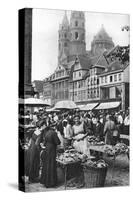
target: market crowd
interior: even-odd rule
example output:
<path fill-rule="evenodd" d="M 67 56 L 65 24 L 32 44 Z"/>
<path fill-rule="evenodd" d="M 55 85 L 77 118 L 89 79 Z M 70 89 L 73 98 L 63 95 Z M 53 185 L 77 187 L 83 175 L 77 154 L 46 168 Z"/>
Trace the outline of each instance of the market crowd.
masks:
<path fill-rule="evenodd" d="M 56 160 L 57 152 L 62 149 L 67 149 L 70 145 L 79 152 L 84 154 L 89 155 L 90 153 L 88 149 L 87 136 L 95 136 L 98 140 L 110 145 L 114 145 L 120 141 L 120 135 L 125 134 L 129 135 L 129 109 L 125 111 L 102 111 L 104 110 L 96 111 L 91 111 L 69 110 L 63 110 L 56 112 L 52 112 L 48 113 L 45 109 L 40 109 L 39 111 L 32 114 L 28 109 L 26 112 L 20 109 L 19 116 L 19 141 L 21 156 L 24 152 L 25 165 L 24 176 L 28 177 L 29 183 L 39 182 L 46 187 L 53 187 L 57 186 L 57 175 Z"/>

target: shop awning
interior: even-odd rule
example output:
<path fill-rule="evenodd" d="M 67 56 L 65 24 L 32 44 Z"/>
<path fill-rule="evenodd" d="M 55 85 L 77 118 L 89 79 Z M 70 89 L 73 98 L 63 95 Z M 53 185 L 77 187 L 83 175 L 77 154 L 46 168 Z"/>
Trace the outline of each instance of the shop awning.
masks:
<path fill-rule="evenodd" d="M 108 102 L 104 103 L 101 103 L 98 107 L 94 108 L 97 110 L 98 108 L 98 110 L 102 109 L 106 109 L 117 108 L 120 104 L 122 102 Z"/>
<path fill-rule="evenodd" d="M 88 105 L 87 103 L 88 110 L 91 110 L 95 108 L 98 104 L 99 103 L 89 103 Z"/>
<path fill-rule="evenodd" d="M 86 105 L 82 105 L 78 106 L 80 110 L 84 111 L 88 111 L 93 109 L 99 104 L 97 103 L 90 103 Z"/>

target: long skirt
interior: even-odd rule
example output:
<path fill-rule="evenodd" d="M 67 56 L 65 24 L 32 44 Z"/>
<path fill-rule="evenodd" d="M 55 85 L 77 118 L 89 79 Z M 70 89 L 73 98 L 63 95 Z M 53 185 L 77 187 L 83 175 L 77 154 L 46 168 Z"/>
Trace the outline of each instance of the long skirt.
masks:
<path fill-rule="evenodd" d="M 105 144 L 112 145 L 113 143 L 113 132 L 111 133 L 112 132 L 107 132 L 105 136 Z"/>
<path fill-rule="evenodd" d="M 57 176 L 56 159 L 56 148 L 49 144 L 50 145 L 47 145 L 45 150 L 44 151 L 41 156 L 42 160 L 42 169 L 40 183 L 44 185 L 48 188 L 49 187 L 55 187 L 57 183 Z"/>
<path fill-rule="evenodd" d="M 29 181 L 32 182 L 38 182 L 39 175 L 40 165 L 40 151 L 36 145 L 33 145 L 32 148 L 30 148 L 27 152 L 27 156 L 26 154 L 27 158 L 26 173 L 26 175 L 30 176 L 29 177 Z"/>

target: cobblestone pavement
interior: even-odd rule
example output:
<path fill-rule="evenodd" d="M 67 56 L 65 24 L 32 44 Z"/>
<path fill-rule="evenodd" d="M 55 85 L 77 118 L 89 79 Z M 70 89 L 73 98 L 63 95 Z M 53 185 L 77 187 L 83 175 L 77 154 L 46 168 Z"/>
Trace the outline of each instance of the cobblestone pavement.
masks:
<path fill-rule="evenodd" d="M 109 157 L 104 158 L 109 165 L 109 166 L 105 182 L 105 186 L 104 187 L 121 186 L 128 186 L 129 184 L 129 161 L 126 155 L 120 155 L 122 156 L 118 156 L 116 159 L 114 170 L 112 170 L 113 163 L 112 158 L 107 158 Z M 31 184 L 26 183 L 26 192 L 40 192 L 47 191 L 60 190 L 64 190 L 64 184 L 59 186 L 55 188 L 52 188 L 48 189 L 44 187 L 44 186 L 39 183 Z M 67 187 L 67 189 L 77 189 L 77 187 Z M 82 186 L 81 188 L 83 188 Z"/>

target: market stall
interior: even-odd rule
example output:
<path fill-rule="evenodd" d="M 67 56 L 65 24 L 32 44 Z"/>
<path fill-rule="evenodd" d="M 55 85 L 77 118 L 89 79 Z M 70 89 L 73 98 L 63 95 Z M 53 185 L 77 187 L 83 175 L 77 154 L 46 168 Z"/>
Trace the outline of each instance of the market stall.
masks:
<path fill-rule="evenodd" d="M 95 140 L 90 138 L 92 138 L 91 136 L 88 140 L 90 145 L 89 144 L 89 148 L 92 152 L 96 152 L 102 156 L 102 160 L 103 159 L 103 155 L 111 156 L 113 159 L 112 174 L 111 180 L 112 178 L 113 180 L 113 172 L 115 164 L 115 163 L 117 156 L 124 154 L 127 155 L 127 156 L 129 160 L 129 148 L 126 144 L 122 143 L 117 143 L 115 146 L 109 145 L 104 144 L 104 142 Z"/>
<path fill-rule="evenodd" d="M 86 155 L 79 153 L 74 149 L 73 148 L 69 148 L 69 149 L 64 152 L 65 153 L 58 154 L 56 161 L 57 161 L 57 166 L 61 168 L 60 169 L 63 171 L 64 177 L 64 185 L 66 190 L 67 184 L 67 180 L 69 180 L 69 179 L 79 175 L 83 172 L 83 169 L 82 164 L 88 160 L 91 160 L 95 158 L 96 157 L 92 156 L 87 157 Z"/>

